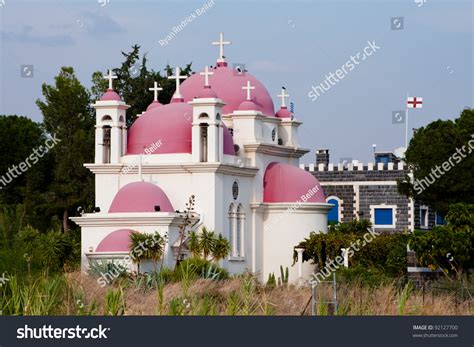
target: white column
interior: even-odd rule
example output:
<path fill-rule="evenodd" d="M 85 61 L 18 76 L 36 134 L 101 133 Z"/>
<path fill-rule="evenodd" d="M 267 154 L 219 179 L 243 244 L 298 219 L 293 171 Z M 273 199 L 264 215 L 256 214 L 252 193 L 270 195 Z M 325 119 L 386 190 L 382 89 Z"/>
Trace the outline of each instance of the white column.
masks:
<path fill-rule="evenodd" d="M 303 282 L 304 281 L 303 276 L 303 255 L 304 249 L 302 248 L 296 248 L 295 251 L 296 249 L 298 260 L 297 259 L 298 265 L 298 282 L 300 286 Z"/>
<path fill-rule="evenodd" d="M 121 129 L 119 126 L 115 125 L 111 127 L 111 158 L 110 162 L 116 164 L 114 163 L 119 163 L 121 155 L 122 155 L 122 138 Z"/>

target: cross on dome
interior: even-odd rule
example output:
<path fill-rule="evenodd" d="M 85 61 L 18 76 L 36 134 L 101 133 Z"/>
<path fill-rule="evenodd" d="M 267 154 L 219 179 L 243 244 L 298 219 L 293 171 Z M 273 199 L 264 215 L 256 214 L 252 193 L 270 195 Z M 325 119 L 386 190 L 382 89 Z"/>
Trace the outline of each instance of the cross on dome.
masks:
<path fill-rule="evenodd" d="M 163 88 L 159 87 L 157 82 L 155 80 L 154 85 L 154 87 L 150 88 L 149 89 L 149 90 L 154 92 L 154 100 L 155 102 L 158 101 L 158 97 L 159 91 L 163 90 Z"/>
<path fill-rule="evenodd" d="M 241 88 L 247 91 L 247 96 L 246 100 L 250 101 L 251 99 L 251 93 L 250 91 L 255 89 L 255 86 L 251 86 L 250 81 L 247 81 L 247 85 Z"/>
<path fill-rule="evenodd" d="M 209 76 L 214 74 L 214 72 L 210 72 L 209 69 L 209 68 L 206 64 L 204 72 L 202 72 L 199 74 L 205 76 L 205 87 L 209 87 Z"/>
<path fill-rule="evenodd" d="M 218 62 L 222 62 L 225 60 L 224 51 L 224 46 L 226 45 L 230 45 L 231 43 L 231 41 L 224 41 L 224 35 L 221 31 L 219 41 L 213 42 L 212 41 L 212 45 L 218 45 L 220 49 Z"/>
<path fill-rule="evenodd" d="M 176 67 L 175 71 L 175 75 L 169 76 L 168 75 L 168 79 L 175 79 L 176 81 L 176 88 L 175 97 L 178 98 L 182 98 L 181 94 L 180 93 L 180 80 L 185 79 L 189 76 L 181 75 L 180 74 L 181 70 L 180 67 Z"/>
<path fill-rule="evenodd" d="M 113 89 L 113 79 L 117 79 L 118 77 L 115 75 L 113 73 L 111 69 L 108 70 L 108 75 L 104 75 L 103 77 L 104 79 L 108 79 L 109 83 L 109 89 Z"/>
<path fill-rule="evenodd" d="M 282 89 L 281 94 L 277 95 L 281 100 L 281 107 L 286 107 L 286 104 L 285 99 L 289 97 L 289 94 L 286 93 L 286 90 L 283 86 Z"/>

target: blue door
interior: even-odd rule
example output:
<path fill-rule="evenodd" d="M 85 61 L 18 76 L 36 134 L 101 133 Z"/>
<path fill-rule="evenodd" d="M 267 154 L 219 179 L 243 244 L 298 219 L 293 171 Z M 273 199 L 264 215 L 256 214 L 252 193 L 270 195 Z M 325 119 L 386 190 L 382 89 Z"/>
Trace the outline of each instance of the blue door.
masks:
<path fill-rule="evenodd" d="M 339 209 L 338 200 L 334 199 L 331 199 L 327 201 L 329 202 L 327 203 L 332 204 L 335 206 L 329 211 L 328 216 L 328 222 L 334 222 L 338 223 L 339 219 Z"/>

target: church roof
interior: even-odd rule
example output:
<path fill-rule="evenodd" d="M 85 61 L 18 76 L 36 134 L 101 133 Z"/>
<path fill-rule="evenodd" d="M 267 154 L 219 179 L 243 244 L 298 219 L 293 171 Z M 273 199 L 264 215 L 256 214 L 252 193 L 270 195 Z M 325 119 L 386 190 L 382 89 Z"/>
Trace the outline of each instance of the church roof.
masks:
<path fill-rule="evenodd" d="M 157 148 L 152 154 L 192 153 L 192 119 L 193 113 L 192 106 L 182 102 L 174 102 L 169 104 L 157 107 L 152 107 L 136 120 L 130 128 L 128 133 L 127 154 L 139 154 L 144 152 L 144 149 L 161 140 L 162 145 Z M 235 155 L 234 144 L 232 137 L 228 129 L 224 126 L 224 154 Z"/>
<path fill-rule="evenodd" d="M 242 87 L 249 81 L 255 88 L 252 92 L 252 101 L 257 105 L 257 111 L 261 111 L 266 116 L 274 117 L 275 114 L 273 101 L 265 86 L 253 76 L 247 72 L 228 67 L 227 64 L 217 64 L 220 65 L 212 69 L 213 74 L 209 78 L 209 84 L 219 99 L 223 100 L 226 104 L 222 110 L 223 114 L 229 114 L 238 109 L 242 102 L 246 101 L 246 92 Z M 200 74 L 194 74 L 185 80 L 181 85 L 180 90 L 185 102 L 191 101 L 202 93 L 205 82 Z"/>
<path fill-rule="evenodd" d="M 156 185 L 148 182 L 134 182 L 128 184 L 121 188 L 115 196 L 109 209 L 109 213 L 132 212 L 155 212 L 155 206 L 160 205 L 160 212 L 173 212 L 175 211 L 169 199 L 164 191 Z"/>
<path fill-rule="evenodd" d="M 267 166 L 264 177 L 264 202 L 273 203 L 295 203 L 299 202 L 320 203 L 325 203 L 325 199 L 323 191 L 318 180 L 310 173 L 297 167 L 285 163 L 272 162 Z"/>

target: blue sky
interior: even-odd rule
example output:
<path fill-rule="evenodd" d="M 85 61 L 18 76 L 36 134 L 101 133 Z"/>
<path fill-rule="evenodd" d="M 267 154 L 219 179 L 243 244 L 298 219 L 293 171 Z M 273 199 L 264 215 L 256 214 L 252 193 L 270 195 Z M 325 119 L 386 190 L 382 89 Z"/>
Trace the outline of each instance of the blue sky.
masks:
<path fill-rule="evenodd" d="M 424 109 L 410 111 L 410 128 L 420 127 L 434 120 L 456 118 L 465 106 L 473 107 L 473 7 L 470 1 L 405 0 L 387 1 L 215 1 L 215 5 L 188 25 L 165 47 L 158 42 L 185 18 L 209 1 L 137 1 L 111 0 L 103 7 L 97 0 L 67 1 L 25 1 L 5 0 L 5 5 L 0 8 L 0 114 L 21 114 L 40 122 L 42 117 L 34 101 L 41 96 L 41 83 L 52 83 L 61 66 L 73 66 L 83 84 L 89 87 L 92 72 L 118 66 L 122 59 L 121 53 L 137 42 L 148 55 L 150 68 L 161 69 L 168 63 L 174 66 L 193 62 L 194 71 L 215 63 L 218 53 L 217 48 L 210 45 L 222 30 L 233 45 L 226 47 L 226 56 L 229 63 L 241 63 L 266 86 L 278 107 L 278 95 L 282 84 L 286 87 L 295 106 L 295 117 L 304 122 L 300 130 L 300 144 L 312 151 L 301 160 L 306 163 L 314 162 L 314 151 L 318 148 L 330 148 L 332 162 L 349 157 L 366 162 L 372 158 L 372 144 L 377 144 L 377 150 L 391 150 L 404 144 L 404 125 L 392 124 L 392 111 L 404 109 L 406 93 L 424 98 Z M 308 96 L 309 91 L 366 46 L 368 41 L 374 41 L 381 48 L 314 101 Z M 404 30 L 391 30 L 391 17 L 404 17 Z M 34 66 L 33 78 L 21 78 L 21 64 Z"/>

